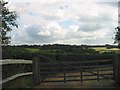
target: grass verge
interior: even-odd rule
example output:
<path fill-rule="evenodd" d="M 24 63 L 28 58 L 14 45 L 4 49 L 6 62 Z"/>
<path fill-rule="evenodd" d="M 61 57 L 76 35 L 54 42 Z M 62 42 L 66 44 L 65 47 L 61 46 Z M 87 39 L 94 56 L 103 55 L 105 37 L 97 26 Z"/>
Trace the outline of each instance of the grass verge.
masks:
<path fill-rule="evenodd" d="M 3 84 L 2 87 L 3 89 L 8 88 L 32 88 L 33 86 L 32 75 L 27 75 L 29 76 L 24 76 L 20 77 L 8 82 Z"/>

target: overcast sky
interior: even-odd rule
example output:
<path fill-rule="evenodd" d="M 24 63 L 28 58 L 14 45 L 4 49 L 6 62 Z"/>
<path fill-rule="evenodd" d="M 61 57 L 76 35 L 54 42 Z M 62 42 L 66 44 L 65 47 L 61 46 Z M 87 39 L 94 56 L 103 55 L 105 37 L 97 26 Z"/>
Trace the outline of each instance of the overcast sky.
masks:
<path fill-rule="evenodd" d="M 103 2 L 98 0 L 96 0 L 98 2 L 94 2 L 95 0 L 90 0 L 87 2 L 82 2 L 82 0 L 66 0 L 68 1 L 62 0 L 61 1 L 55 0 L 51 0 L 47 3 L 48 0 L 35 1 L 31 0 L 9 0 L 9 4 L 8 7 L 12 10 L 18 11 L 17 12 L 19 16 L 17 22 L 19 26 L 19 29 L 13 28 L 13 31 L 9 34 L 11 37 L 11 44 L 41 44 L 39 45 L 46 44 L 78 44 L 76 45 L 85 44 L 113 44 L 114 41 L 112 37 L 114 37 L 115 27 L 117 27 L 118 23 L 118 0 L 114 0 L 114 2 L 109 2 L 113 0 L 107 0 Z"/>

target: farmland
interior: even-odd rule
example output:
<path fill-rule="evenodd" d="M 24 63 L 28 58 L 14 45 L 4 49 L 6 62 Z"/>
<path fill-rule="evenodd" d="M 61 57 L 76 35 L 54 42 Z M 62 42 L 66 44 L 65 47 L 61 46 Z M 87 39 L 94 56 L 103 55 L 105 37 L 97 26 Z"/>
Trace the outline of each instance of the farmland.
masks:
<path fill-rule="evenodd" d="M 84 55 L 88 54 L 86 55 L 91 54 L 89 55 L 94 54 L 113 54 L 119 51 L 119 49 L 117 47 L 113 46 L 109 47 L 109 48 L 106 46 L 95 46 L 79 45 L 80 46 L 74 45 L 64 45 L 54 44 L 52 45 L 41 45 L 43 46 L 37 45 L 32 46 L 28 45 L 14 46 L 3 46 L 2 51 L 3 56 L 1 57 L 4 59 L 28 59 L 28 60 L 32 59 L 32 58 L 37 56 L 41 54 L 42 55 L 47 55 L 53 57 L 56 55 Z"/>
<path fill-rule="evenodd" d="M 97 50 L 95 51 L 104 52 L 118 52 L 120 50 L 117 48 L 111 48 L 109 49 L 105 47 L 95 47 L 91 48 Z"/>
<path fill-rule="evenodd" d="M 3 53 L 3 59 L 15 59 L 19 60 L 22 59 L 29 60 L 33 60 L 34 57 L 38 57 L 40 55 L 46 56 L 51 58 L 51 63 L 55 63 L 54 60 L 61 62 L 64 62 L 66 59 L 67 64 L 69 61 L 69 64 L 71 60 L 73 60 L 73 62 L 77 60 L 81 61 L 85 59 L 89 61 L 92 59 L 92 60 L 97 59 L 97 60 L 112 59 L 114 54 L 114 53 L 118 52 L 118 49 L 116 47 L 108 48 L 104 46 L 104 47 L 93 46 L 79 45 L 81 46 L 71 45 L 51 45 L 35 46 L 25 46 L 21 45 L 23 46 L 4 46 L 2 51 Z M 8 65 L 11 67 L 11 71 L 9 67 L 7 66 L 2 67 L 6 69 L 3 70 L 5 70 L 9 71 L 7 76 L 6 71 L 4 74 L 3 72 L 5 78 L 10 75 L 21 72 L 22 73 L 27 71 L 31 71 L 31 66 L 25 65 Z M 32 83 L 31 76 L 26 76 L 25 79 L 21 77 L 21 84 L 22 82 L 24 83 L 20 86 L 16 83 L 15 86 L 16 87 L 28 87 L 32 86 Z M 5 87 L 11 87 L 12 83 L 14 83 L 19 81 L 19 77 L 18 79 L 16 79 L 11 82 L 6 83 L 4 86 Z M 79 68 L 77 64 L 73 65 L 72 63 L 73 67 L 77 67 Z M 55 69 L 58 67 L 54 65 L 50 66 L 53 67 Z M 64 58 L 68 57 L 66 56 L 70 56 L 69 59 L 69 60 Z M 44 69 L 51 69 L 48 67 Z M 14 70 L 14 67 L 18 67 L 16 68 Z M 46 59 L 42 60 L 44 61 L 45 60 L 46 62 Z M 8 67 L 9 70 L 7 70 Z M 71 70 L 73 70 L 72 67 Z M 24 84 L 27 83 L 26 85 Z M 75 58 L 73 59 L 71 58 Z M 13 72 L 12 70 L 13 68 Z M 44 88 L 44 85 L 43 86 Z"/>

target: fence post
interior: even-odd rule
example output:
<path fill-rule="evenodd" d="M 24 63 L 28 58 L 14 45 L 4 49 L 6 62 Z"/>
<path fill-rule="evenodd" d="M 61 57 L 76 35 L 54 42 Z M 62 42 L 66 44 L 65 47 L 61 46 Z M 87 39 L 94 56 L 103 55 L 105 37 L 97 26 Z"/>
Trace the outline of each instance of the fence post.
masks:
<path fill-rule="evenodd" d="M 120 85 L 120 62 L 119 58 L 120 56 L 117 54 L 115 54 L 113 63 L 113 67 L 114 77 L 115 83 L 118 85 Z"/>
<path fill-rule="evenodd" d="M 82 63 L 80 66 L 80 80 L 82 84 L 83 81 L 83 72 Z"/>
<path fill-rule="evenodd" d="M 66 74 L 64 72 L 64 83 L 66 83 Z"/>
<path fill-rule="evenodd" d="M 97 81 L 99 81 L 99 64 L 97 62 Z"/>
<path fill-rule="evenodd" d="M 32 68 L 33 76 L 33 81 L 34 85 L 38 85 L 40 82 L 40 77 L 39 73 L 40 75 L 39 64 L 39 59 L 37 58 L 33 58 Z"/>

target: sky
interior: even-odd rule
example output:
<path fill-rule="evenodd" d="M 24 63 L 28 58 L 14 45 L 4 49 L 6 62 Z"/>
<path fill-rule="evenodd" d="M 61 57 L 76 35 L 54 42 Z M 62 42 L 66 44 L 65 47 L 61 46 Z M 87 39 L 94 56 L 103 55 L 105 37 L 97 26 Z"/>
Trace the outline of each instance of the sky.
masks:
<path fill-rule="evenodd" d="M 28 44 L 29 45 L 38 44 L 36 45 L 51 44 L 65 44 L 78 45 L 85 44 L 89 45 L 108 44 L 113 44 L 114 40 L 113 38 L 114 36 L 115 29 L 118 25 L 118 0 L 108 0 L 104 1 L 100 0 L 90 0 L 86 2 L 83 0 L 60 0 L 62 1 L 54 0 L 43 0 L 8 0 L 9 2 L 8 6 L 10 10 L 15 11 L 19 16 L 16 22 L 18 23 L 19 27 L 19 28 L 12 27 L 13 29 L 9 34 L 10 37 L 11 35 L 11 44 L 14 45 Z"/>

